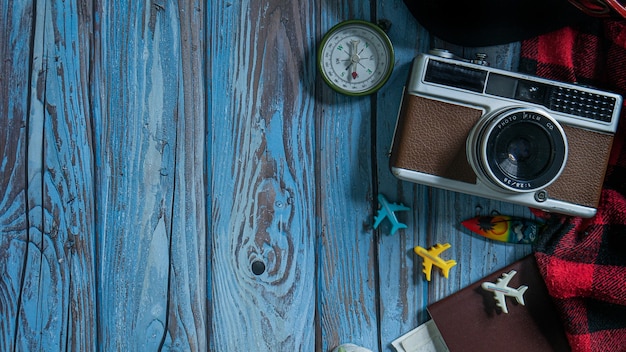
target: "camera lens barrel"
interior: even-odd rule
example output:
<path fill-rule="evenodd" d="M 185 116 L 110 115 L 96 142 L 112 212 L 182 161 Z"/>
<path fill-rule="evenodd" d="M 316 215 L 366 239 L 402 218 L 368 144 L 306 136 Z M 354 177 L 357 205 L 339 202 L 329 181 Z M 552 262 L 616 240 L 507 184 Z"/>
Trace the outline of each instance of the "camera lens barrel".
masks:
<path fill-rule="evenodd" d="M 514 192 L 533 192 L 544 188 L 556 180 L 561 173 L 566 163 L 568 150 L 566 136 L 560 124 L 546 112 L 540 109 L 525 107 L 517 107 L 486 115 L 476 124 L 468 137 L 467 144 L 468 161 L 480 179 L 498 188 Z"/>

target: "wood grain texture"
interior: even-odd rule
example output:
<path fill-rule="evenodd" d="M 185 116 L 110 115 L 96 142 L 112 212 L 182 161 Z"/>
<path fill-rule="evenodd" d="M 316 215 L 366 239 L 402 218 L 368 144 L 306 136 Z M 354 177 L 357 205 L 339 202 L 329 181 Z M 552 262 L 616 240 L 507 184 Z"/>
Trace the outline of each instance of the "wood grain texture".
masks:
<path fill-rule="evenodd" d="M 28 144 L 27 126 L 29 110 L 30 60 L 32 50 L 33 22 L 33 4 L 27 1 L 19 2 L 2 1 L 0 16 L 0 100 L 0 351 L 14 351 L 16 343 L 23 344 L 18 337 L 18 330 L 22 324 L 18 318 L 25 309 L 34 314 L 37 307 L 23 307 L 21 293 L 23 289 L 24 278 L 23 273 L 27 265 L 26 256 L 29 245 L 28 205 L 26 196 L 27 182 L 27 164 L 26 159 Z"/>
<path fill-rule="evenodd" d="M 94 152 L 98 174 L 96 181 L 98 216 L 96 230 L 98 241 L 98 289 L 99 344 L 103 350 L 169 350 L 202 351 L 208 349 L 206 291 L 207 271 L 206 262 L 205 153 L 204 52 L 203 28 L 205 15 L 203 5 L 192 1 L 152 1 L 123 3 L 103 1 L 97 4 L 94 45 L 93 94 L 95 142 Z"/>
<path fill-rule="evenodd" d="M 379 331 L 379 315 L 377 303 L 377 265 L 376 240 L 373 229 L 373 204 L 376 198 L 373 191 L 374 169 L 371 156 L 373 138 L 372 123 L 374 106 L 372 96 L 350 97 L 335 92 L 318 78 L 318 104 L 316 108 L 319 174 L 318 203 L 318 216 L 320 220 L 318 236 L 318 267 L 319 272 L 318 289 L 319 335 L 321 340 L 318 349 L 326 352 L 343 343 L 353 343 L 373 349 L 378 345 Z M 337 1 L 325 1 L 322 8 L 322 21 L 318 42 L 330 28 L 341 21 L 353 19 L 373 20 L 371 4 L 367 2 Z"/>
<path fill-rule="evenodd" d="M 459 223 L 467 217 L 492 212 L 529 216 L 529 209 L 396 180 L 388 170 L 388 153 L 401 96 L 413 56 L 434 46 L 444 47 L 466 57 L 487 50 L 493 66 L 514 68 L 520 47 L 462 48 L 433 39 L 412 17 L 401 0 L 345 1 L 245 1 L 143 0 L 134 2 L 61 0 L 0 1 L 0 248 L 0 351 L 102 351 L 330 351 L 339 344 L 352 342 L 376 351 L 393 351 L 390 342 L 429 318 L 424 307 L 530 252 L 529 248 L 490 242 L 464 231 Z M 388 83 L 375 95 L 351 98 L 333 91 L 320 78 L 316 65 L 317 46 L 330 27 L 346 19 L 390 20 L 389 35 L 396 49 L 395 69 Z M 420 261 L 411 251 L 415 245 L 429 246 L 440 241 L 453 244 L 444 256 L 458 261 L 447 281 L 434 272 L 432 282 L 424 281 Z M 399 215 L 410 227 L 391 236 L 386 222 L 377 231 L 372 228 L 379 192 L 413 209 Z"/>
<path fill-rule="evenodd" d="M 22 272 L 13 278 L 22 278 L 19 294 L 19 310 L 13 320 L 16 324 L 16 334 L 11 347 L 19 350 L 64 349 L 92 349 L 95 345 L 95 302 L 93 216 L 93 172 L 89 107 L 85 82 L 88 78 L 88 61 L 79 59 L 84 49 L 88 49 L 88 35 L 78 29 L 88 20 L 73 2 L 38 1 L 29 8 L 33 31 L 26 42 L 32 44 L 30 55 L 20 58 L 30 65 L 26 127 L 27 134 L 26 153 L 22 156 L 27 163 L 22 175 L 25 179 L 26 229 L 25 252 L 13 258 L 23 260 Z M 29 13 L 20 13 L 27 19 Z M 75 326 L 86 327 L 77 330 Z"/>
<path fill-rule="evenodd" d="M 84 83 L 89 81 L 91 41 L 92 12 L 89 6 L 78 1 L 38 1 L 35 43 L 43 43 L 41 53 L 35 44 L 33 72 L 31 78 L 32 89 L 38 87 L 31 94 L 30 134 L 29 145 L 38 146 L 43 136 L 42 155 L 37 148 L 29 149 L 29 201 L 36 205 L 41 198 L 41 212 L 35 211 L 36 216 L 30 216 L 30 228 L 41 229 L 41 239 L 30 252 L 37 258 L 41 252 L 42 257 L 33 272 L 39 283 L 31 287 L 40 297 L 37 304 L 45 304 L 50 308 L 39 311 L 44 314 L 33 331 L 44 331 L 41 347 L 76 350 L 94 349 L 96 345 L 95 283 L 95 240 L 94 235 L 95 219 L 93 179 L 94 174 L 90 104 L 88 86 Z M 30 165 L 36 165 L 41 162 L 41 174 L 31 173 Z M 32 336 L 28 329 L 24 336 Z M 49 273 L 40 269 L 49 267 Z M 39 20 L 43 12 L 44 20 Z"/>
<path fill-rule="evenodd" d="M 380 227 L 378 244 L 379 260 L 376 269 L 380 278 L 379 292 L 380 318 L 381 329 L 379 351 L 393 351 L 390 342 L 411 330 L 428 318 L 424 308 L 428 302 L 430 288 L 423 278 L 420 261 L 413 252 L 413 246 L 424 245 L 432 240 L 432 225 L 430 220 L 434 211 L 428 187 L 398 181 L 390 172 L 388 155 L 390 148 L 404 85 L 408 79 L 411 63 L 417 53 L 427 51 L 431 46 L 430 35 L 415 20 L 401 0 L 380 2 L 377 8 L 377 18 L 389 20 L 391 24 L 388 34 L 394 45 L 395 53 L 395 65 L 394 72 L 389 81 L 377 95 L 377 107 L 375 119 L 376 137 L 376 148 L 374 157 L 376 161 L 376 182 L 377 192 L 385 195 L 389 201 L 400 202 L 410 207 L 412 211 L 399 214 L 408 226 L 407 230 L 402 230 L 392 236 L 389 235 L 389 227 Z M 438 278 L 435 273 L 432 278 Z"/>
<path fill-rule="evenodd" d="M 244 1 L 213 4 L 210 21 L 213 41 L 210 50 L 211 62 L 211 134 L 212 155 L 210 165 L 212 202 L 211 253 L 211 345 L 213 350 L 269 351 L 312 350 L 315 345 L 315 240 L 316 236 L 315 207 L 316 201 L 314 112 L 315 57 L 311 50 L 314 46 L 316 19 L 314 3 L 307 1 Z"/>

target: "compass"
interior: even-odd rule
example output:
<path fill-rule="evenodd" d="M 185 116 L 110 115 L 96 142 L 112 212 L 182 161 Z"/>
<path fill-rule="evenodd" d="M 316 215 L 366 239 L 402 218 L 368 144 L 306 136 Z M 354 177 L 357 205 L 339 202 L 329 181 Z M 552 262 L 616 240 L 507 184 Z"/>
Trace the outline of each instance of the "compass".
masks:
<path fill-rule="evenodd" d="M 346 95 L 357 96 L 372 94 L 382 87 L 388 79 L 393 69 L 394 63 L 394 52 L 392 44 L 385 32 L 375 24 L 360 20 L 349 20 L 340 23 L 331 28 L 323 38 L 318 53 L 318 67 L 324 80 L 331 88 Z"/>

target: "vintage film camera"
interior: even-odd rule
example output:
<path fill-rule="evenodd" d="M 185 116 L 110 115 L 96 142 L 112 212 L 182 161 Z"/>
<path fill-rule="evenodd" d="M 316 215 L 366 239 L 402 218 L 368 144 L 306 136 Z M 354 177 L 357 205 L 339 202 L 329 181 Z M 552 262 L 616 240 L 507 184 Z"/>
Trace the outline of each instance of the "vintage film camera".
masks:
<path fill-rule="evenodd" d="M 400 179 L 568 215 L 591 217 L 596 213 L 613 139 L 617 128 L 622 99 L 620 95 L 587 87 L 553 81 L 488 67 L 455 57 L 444 50 L 434 50 L 427 54 L 418 55 L 414 60 L 399 113 L 390 154 L 391 172 Z"/>

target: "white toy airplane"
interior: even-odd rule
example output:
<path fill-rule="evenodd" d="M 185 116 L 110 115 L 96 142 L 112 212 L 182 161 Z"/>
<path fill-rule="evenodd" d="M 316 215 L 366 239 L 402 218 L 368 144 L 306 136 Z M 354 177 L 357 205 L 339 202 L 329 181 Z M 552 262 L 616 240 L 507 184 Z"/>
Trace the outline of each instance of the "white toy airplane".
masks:
<path fill-rule="evenodd" d="M 495 284 L 491 282 L 483 282 L 481 285 L 482 288 L 488 291 L 493 292 L 496 301 L 496 305 L 501 308 L 503 313 L 508 313 L 505 297 L 506 296 L 514 297 L 520 305 L 525 305 L 523 295 L 528 288 L 526 285 L 522 285 L 517 289 L 512 288 L 507 286 L 512 277 L 517 273 L 515 270 L 511 270 L 510 272 L 502 274 L 501 278 L 498 279 Z"/>
<path fill-rule="evenodd" d="M 452 246 L 448 243 L 443 244 L 437 244 L 433 247 L 429 248 L 428 250 L 420 246 L 414 247 L 414 252 L 419 256 L 423 257 L 423 273 L 425 274 L 427 281 L 430 281 L 431 276 L 432 266 L 434 265 L 440 268 L 445 278 L 448 278 L 450 268 L 457 264 L 455 260 L 448 260 L 446 261 L 439 257 L 439 254 Z"/>
<path fill-rule="evenodd" d="M 375 222 L 373 226 L 375 230 L 385 218 L 388 218 L 392 225 L 391 235 L 393 235 L 398 229 L 407 228 L 406 224 L 399 222 L 395 213 L 395 212 L 400 211 L 406 211 L 411 209 L 402 204 L 394 203 L 389 203 L 383 195 L 379 193 L 378 199 L 380 206 L 377 214 L 374 218 Z"/>

